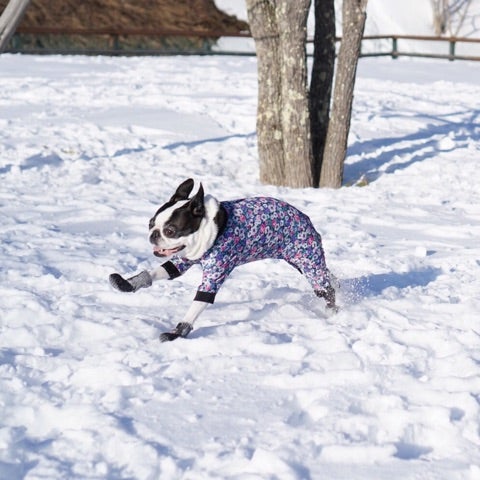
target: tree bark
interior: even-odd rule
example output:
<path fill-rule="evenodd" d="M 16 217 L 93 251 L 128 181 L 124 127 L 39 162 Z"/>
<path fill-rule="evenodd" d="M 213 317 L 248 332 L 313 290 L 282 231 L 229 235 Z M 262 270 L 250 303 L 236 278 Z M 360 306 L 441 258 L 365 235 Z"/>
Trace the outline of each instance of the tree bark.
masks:
<path fill-rule="evenodd" d="M 2 53 L 6 48 L 10 40 L 23 16 L 31 0 L 10 0 L 0 17 L 0 53 Z"/>
<path fill-rule="evenodd" d="M 274 5 L 270 2 L 263 0 L 247 0 L 248 17 L 251 33 L 255 42 L 257 62 L 258 78 L 257 125 L 257 136 L 259 156 L 260 178 L 261 183 L 270 183 L 276 185 L 281 185 L 284 178 L 284 167 L 283 134 L 281 123 L 281 84 L 279 50 L 279 38 Z"/>
<path fill-rule="evenodd" d="M 320 179 L 320 187 L 340 188 L 342 184 L 345 156 L 346 157 L 348 135 L 350 126 L 356 70 L 361 47 L 361 41 L 365 25 L 367 0 L 343 0 L 343 34 L 337 62 L 337 71 L 336 75 L 331 116 L 329 123 Z"/>
<path fill-rule="evenodd" d="M 306 55 L 306 23 L 311 0 L 278 0 L 274 2 L 270 0 L 247 0 L 247 10 L 250 29 L 256 45 L 258 76 L 257 130 L 260 172 L 260 180 L 265 183 L 295 187 L 305 187 L 313 185 L 308 97 Z"/>
<path fill-rule="evenodd" d="M 283 135 L 283 145 L 285 157 L 285 184 L 293 188 L 313 187 L 311 138 L 310 131 L 306 54 L 306 40 L 307 36 L 306 25 L 311 0 L 277 0 L 277 12 L 278 30 L 280 35 L 279 52 L 281 63 L 280 73 L 281 77 L 281 116 Z"/>
<path fill-rule="evenodd" d="M 334 0 L 315 0 L 314 8 L 315 16 L 314 49 L 309 98 L 313 162 L 312 166 L 314 186 L 318 187 L 329 120 L 332 87 L 335 65 L 335 9 Z"/>

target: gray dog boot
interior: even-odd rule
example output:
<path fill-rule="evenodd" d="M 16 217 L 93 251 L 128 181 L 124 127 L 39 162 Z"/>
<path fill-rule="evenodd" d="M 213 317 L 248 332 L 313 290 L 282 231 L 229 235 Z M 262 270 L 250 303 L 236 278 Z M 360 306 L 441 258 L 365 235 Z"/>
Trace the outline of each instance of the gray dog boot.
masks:
<path fill-rule="evenodd" d="M 152 279 L 148 271 L 145 270 L 138 274 L 130 278 L 125 279 L 120 275 L 116 273 L 110 275 L 109 278 L 110 284 L 116 289 L 123 292 L 136 292 L 138 289 L 150 287 L 152 284 Z"/>

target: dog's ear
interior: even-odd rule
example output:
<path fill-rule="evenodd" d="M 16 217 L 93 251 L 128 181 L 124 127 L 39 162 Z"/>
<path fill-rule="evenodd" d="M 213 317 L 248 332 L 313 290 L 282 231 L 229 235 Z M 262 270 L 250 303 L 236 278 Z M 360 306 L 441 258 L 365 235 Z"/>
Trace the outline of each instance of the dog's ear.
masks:
<path fill-rule="evenodd" d="M 175 202 L 183 200 L 187 200 L 193 188 L 194 184 L 194 180 L 192 179 L 187 179 L 182 183 L 180 184 L 174 194 L 171 198 L 170 200 L 171 202 Z"/>
<path fill-rule="evenodd" d="M 204 201 L 204 190 L 202 184 L 200 184 L 199 190 L 191 200 L 190 203 L 190 209 L 193 215 L 199 217 L 203 217 L 205 212 Z"/>

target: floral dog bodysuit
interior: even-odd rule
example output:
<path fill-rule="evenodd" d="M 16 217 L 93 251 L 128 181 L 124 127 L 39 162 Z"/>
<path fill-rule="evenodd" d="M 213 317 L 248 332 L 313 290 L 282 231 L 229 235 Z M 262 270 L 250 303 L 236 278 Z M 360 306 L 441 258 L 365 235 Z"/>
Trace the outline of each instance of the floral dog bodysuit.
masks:
<path fill-rule="evenodd" d="M 315 229 L 308 217 L 290 204 L 273 198 L 257 197 L 231 201 L 221 202 L 227 213 L 228 217 L 225 227 L 211 247 L 197 260 L 190 260 L 181 256 L 173 258 L 162 265 L 167 271 L 171 279 L 181 275 L 193 265 L 200 264 L 203 270 L 203 276 L 195 300 L 213 303 L 217 292 L 227 277 L 236 266 L 263 259 L 283 259 L 296 268 L 308 279 L 315 292 L 321 292 L 330 286 L 330 273 L 326 265 L 320 234 Z"/>

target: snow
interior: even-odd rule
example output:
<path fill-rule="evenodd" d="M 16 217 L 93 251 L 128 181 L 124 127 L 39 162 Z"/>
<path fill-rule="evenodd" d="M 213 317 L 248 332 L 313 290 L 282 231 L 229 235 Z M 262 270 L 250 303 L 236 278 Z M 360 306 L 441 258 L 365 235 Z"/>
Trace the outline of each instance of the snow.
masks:
<path fill-rule="evenodd" d="M 122 58 L 1 55 L 0 60 L 0 260 L 0 479 L 338 479 L 480 479 L 480 274 L 480 172 L 477 164 L 480 156 L 480 64 L 438 61 L 362 59 L 359 66 L 344 187 L 338 190 L 278 188 L 259 184 L 255 129 L 256 69 L 255 58 L 214 57 Z M 328 264 L 341 281 L 340 312 L 330 318 L 303 278 L 287 264 L 271 261 L 253 263 L 235 270 L 188 339 L 160 345 L 157 335 L 177 324 L 187 309 L 201 277 L 199 269 L 131 295 L 113 291 L 106 280 L 111 272 L 127 274 L 158 266 L 147 240 L 148 219 L 181 181 L 192 176 L 220 200 L 253 195 L 273 195 L 304 209 L 322 234 Z"/>
<path fill-rule="evenodd" d="M 404 0 L 400 3 L 396 0 L 368 0 L 367 7 L 366 35 L 401 35 L 434 35 L 434 20 L 432 0 Z M 456 36 L 477 37 L 479 32 L 480 0 L 469 0 L 468 8 L 465 8 L 465 2 L 454 15 L 451 21 L 453 28 L 460 28 L 458 32 L 453 32 Z M 247 11 L 246 2 L 240 2 L 236 0 L 215 0 L 215 4 L 223 11 L 229 14 L 234 15 L 243 20 L 247 20 Z M 341 32 L 342 0 L 335 0 L 335 9 L 337 28 Z M 314 31 L 314 20 L 313 15 L 314 5 L 312 1 L 309 19 L 309 30 Z M 465 15 L 463 22 L 459 27 L 458 22 Z M 452 7 L 460 7 L 458 3 Z"/>
<path fill-rule="evenodd" d="M 432 36 L 436 35 L 434 27 L 432 0 L 368 0 L 367 7 L 367 15 L 365 27 L 365 35 L 399 35 Z M 461 1 L 451 2 L 452 8 L 462 7 L 453 15 L 451 20 L 452 28 L 446 32 L 445 37 L 453 36 L 480 39 L 480 0 Z M 439 42 L 398 39 L 398 49 L 403 53 L 423 53 L 449 55 L 449 42 Z M 254 42 L 250 39 L 228 38 L 221 38 L 217 49 L 231 51 L 247 51 L 254 52 Z M 217 6 L 230 15 L 234 15 L 243 20 L 247 20 L 247 10 L 245 1 L 231 0 L 214 0 Z M 376 39 L 362 41 L 362 53 L 392 52 L 392 41 L 388 39 L 383 40 Z M 456 42 L 455 51 L 457 55 L 480 56 L 480 44 L 474 43 Z M 342 31 L 342 0 L 335 0 L 336 31 L 339 37 Z M 313 38 L 315 25 L 314 14 L 314 2 L 312 2 L 307 25 L 309 38 Z M 314 51 L 310 43 L 307 50 L 310 54 Z"/>

